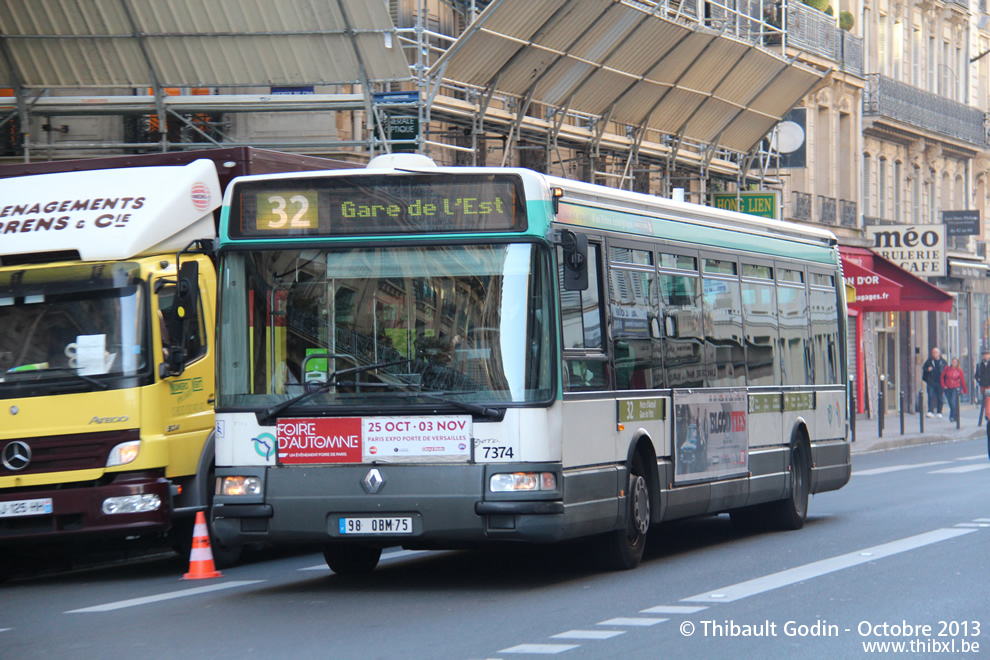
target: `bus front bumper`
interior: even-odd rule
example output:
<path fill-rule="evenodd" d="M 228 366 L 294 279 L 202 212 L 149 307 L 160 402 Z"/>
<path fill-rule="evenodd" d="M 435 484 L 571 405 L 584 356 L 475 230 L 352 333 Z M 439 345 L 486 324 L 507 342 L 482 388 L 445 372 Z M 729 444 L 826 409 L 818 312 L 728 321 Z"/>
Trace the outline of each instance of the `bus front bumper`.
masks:
<path fill-rule="evenodd" d="M 326 543 L 330 541 L 349 541 L 379 545 L 402 545 L 408 547 L 456 547 L 495 541 L 555 542 L 564 538 L 564 506 L 559 492 L 499 494 L 484 493 L 484 486 L 493 472 L 520 468 L 495 464 L 475 465 L 400 465 L 391 464 L 303 467 L 217 468 L 217 476 L 255 476 L 262 480 L 262 497 L 216 495 L 212 512 L 215 534 L 227 545 L 263 543 Z M 382 519 L 400 521 L 406 533 L 347 533 L 346 521 L 350 519 Z M 365 483 L 370 471 L 375 468 L 383 481 L 373 493 Z M 551 470 L 554 466 L 526 464 L 526 470 Z"/>

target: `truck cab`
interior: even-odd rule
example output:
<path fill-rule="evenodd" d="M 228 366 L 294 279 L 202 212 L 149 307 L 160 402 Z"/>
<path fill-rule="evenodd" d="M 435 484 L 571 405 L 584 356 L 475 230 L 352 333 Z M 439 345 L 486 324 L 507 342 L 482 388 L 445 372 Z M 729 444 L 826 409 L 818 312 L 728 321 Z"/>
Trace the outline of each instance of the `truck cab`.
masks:
<path fill-rule="evenodd" d="M 0 180 L 0 548 L 66 539 L 88 540 L 158 536 L 190 526 L 194 513 L 207 507 L 211 493 L 214 374 L 213 344 L 216 277 L 211 257 L 198 248 L 215 238 L 214 210 L 221 204 L 221 190 L 213 161 L 199 159 L 181 167 L 142 167 L 25 176 Z"/>

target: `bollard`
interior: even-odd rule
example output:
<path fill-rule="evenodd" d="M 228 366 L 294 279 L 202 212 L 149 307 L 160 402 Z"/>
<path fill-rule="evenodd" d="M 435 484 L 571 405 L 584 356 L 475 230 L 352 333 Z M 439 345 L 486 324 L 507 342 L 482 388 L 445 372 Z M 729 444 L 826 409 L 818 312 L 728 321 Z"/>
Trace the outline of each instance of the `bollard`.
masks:
<path fill-rule="evenodd" d="M 900 435 L 904 436 L 905 432 L 905 393 L 902 389 L 899 394 L 899 406 L 900 412 L 899 416 L 900 426 Z"/>
<path fill-rule="evenodd" d="M 919 432 L 924 433 L 925 420 L 926 418 L 925 408 L 926 404 L 923 392 L 918 392 L 918 407 L 917 407 L 919 418 Z"/>
<path fill-rule="evenodd" d="M 878 437 L 882 438 L 883 436 L 885 417 L 885 392 L 886 384 L 885 375 L 880 375 L 880 385 L 878 399 Z"/>

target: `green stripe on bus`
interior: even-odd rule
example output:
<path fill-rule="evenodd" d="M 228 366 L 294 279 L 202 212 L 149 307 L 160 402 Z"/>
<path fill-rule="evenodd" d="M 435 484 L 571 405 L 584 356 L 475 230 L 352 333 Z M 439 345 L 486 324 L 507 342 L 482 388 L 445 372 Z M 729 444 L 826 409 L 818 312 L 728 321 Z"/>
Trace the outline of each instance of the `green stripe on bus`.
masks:
<path fill-rule="evenodd" d="M 617 402 L 617 416 L 619 422 L 632 422 L 656 420 L 663 420 L 666 418 L 665 409 L 665 399 L 661 398 L 643 398 L 639 399 L 619 399 Z"/>
<path fill-rule="evenodd" d="M 749 395 L 749 413 L 761 413 L 774 412 L 779 413 L 782 409 L 781 393 L 775 393 L 771 394 Z"/>
<path fill-rule="evenodd" d="M 815 409 L 815 398 L 813 392 L 805 392 L 801 393 L 785 393 L 784 398 L 784 410 L 788 412 L 795 411 L 806 411 Z"/>

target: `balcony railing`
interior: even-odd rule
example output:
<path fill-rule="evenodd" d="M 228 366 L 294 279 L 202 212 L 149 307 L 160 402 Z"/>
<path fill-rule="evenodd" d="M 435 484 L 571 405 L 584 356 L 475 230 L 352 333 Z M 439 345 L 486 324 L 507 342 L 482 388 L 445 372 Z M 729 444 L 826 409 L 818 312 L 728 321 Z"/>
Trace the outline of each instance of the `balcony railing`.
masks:
<path fill-rule="evenodd" d="M 981 148 L 988 146 L 986 131 L 986 114 L 978 109 L 948 99 L 879 74 L 867 74 L 863 99 L 863 116 L 875 115 L 893 119 L 931 132 L 958 139 Z"/>
<path fill-rule="evenodd" d="M 819 195 L 819 206 L 820 212 L 819 217 L 819 221 L 824 224 L 835 225 L 837 220 L 837 201 L 835 198 Z"/>
<path fill-rule="evenodd" d="M 839 220 L 841 225 L 851 227 L 856 227 L 857 225 L 858 210 L 856 202 L 853 201 L 840 199 L 839 202 Z"/>
<path fill-rule="evenodd" d="M 791 217 L 800 220 L 811 220 L 812 212 L 812 197 L 810 193 L 797 192 L 793 192 L 793 203 L 791 211 Z"/>
<path fill-rule="evenodd" d="M 669 19 L 695 21 L 726 34 L 770 47 L 785 45 L 825 57 L 835 62 L 841 70 L 863 76 L 863 39 L 839 29 L 835 18 L 796 0 L 639 0 L 646 6 L 654 7 Z M 786 16 L 786 20 L 781 24 L 780 16 Z"/>
<path fill-rule="evenodd" d="M 844 70 L 857 75 L 863 75 L 863 39 L 837 27 L 836 18 L 795 0 L 786 4 L 787 25 L 786 36 L 788 45 L 834 60 Z"/>

